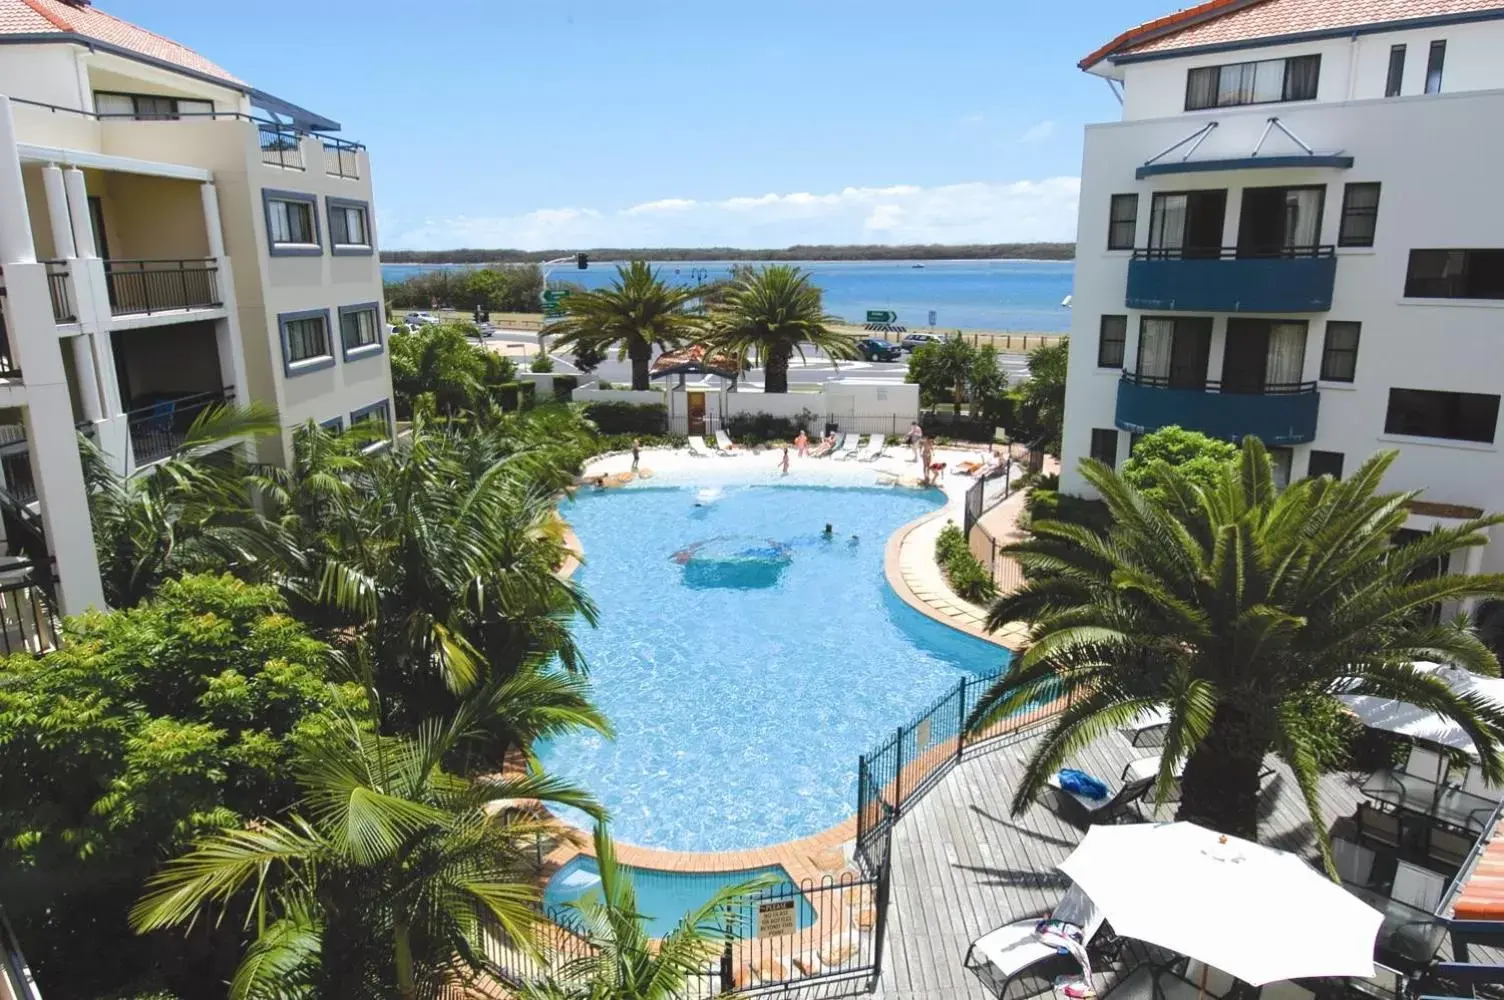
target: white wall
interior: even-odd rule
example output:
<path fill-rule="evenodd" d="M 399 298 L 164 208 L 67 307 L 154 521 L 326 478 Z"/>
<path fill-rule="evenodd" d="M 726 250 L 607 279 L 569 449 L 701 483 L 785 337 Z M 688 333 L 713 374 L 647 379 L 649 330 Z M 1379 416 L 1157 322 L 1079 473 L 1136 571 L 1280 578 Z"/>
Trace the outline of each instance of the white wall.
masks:
<path fill-rule="evenodd" d="M 665 404 L 665 393 L 659 390 L 608 390 L 577 388 L 572 395 L 573 401 L 578 403 L 599 402 L 615 402 L 628 403 L 636 405 Z"/>

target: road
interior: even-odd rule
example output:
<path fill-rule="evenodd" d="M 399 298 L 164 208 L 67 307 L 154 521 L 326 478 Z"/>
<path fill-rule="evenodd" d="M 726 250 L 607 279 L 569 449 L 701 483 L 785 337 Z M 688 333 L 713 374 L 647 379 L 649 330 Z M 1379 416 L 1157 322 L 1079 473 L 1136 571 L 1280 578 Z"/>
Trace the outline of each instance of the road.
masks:
<path fill-rule="evenodd" d="M 902 382 L 907 372 L 907 354 L 902 360 L 891 362 L 843 361 L 835 363 L 811 347 L 806 347 L 806 357 L 802 360 L 796 353 L 789 371 L 789 382 L 807 384 L 840 379 Z M 536 332 L 498 330 L 486 341 L 493 350 L 500 350 L 523 361 L 537 350 Z M 582 384 L 601 379 L 626 388 L 631 382 L 631 363 L 611 356 L 588 375 L 582 375 Z M 1014 386 L 1027 377 L 1027 363 L 1025 354 L 999 354 L 999 363 Z M 761 389 L 763 382 L 761 369 L 753 369 L 744 376 L 740 384 L 747 389 Z M 577 372 L 568 354 L 553 354 L 556 373 Z M 689 377 L 687 384 L 719 389 L 722 380 L 717 376 Z"/>

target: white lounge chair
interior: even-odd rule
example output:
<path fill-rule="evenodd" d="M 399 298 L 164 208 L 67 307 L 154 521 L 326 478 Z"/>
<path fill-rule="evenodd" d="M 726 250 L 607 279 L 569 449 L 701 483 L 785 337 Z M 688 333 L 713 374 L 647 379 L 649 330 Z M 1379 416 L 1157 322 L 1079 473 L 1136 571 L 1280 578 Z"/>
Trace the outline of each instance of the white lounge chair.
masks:
<path fill-rule="evenodd" d="M 855 446 L 859 436 L 851 433 L 846 433 L 841 436 L 836 445 L 829 454 L 832 457 L 837 457 L 844 458 L 846 454 L 851 448 Z"/>
<path fill-rule="evenodd" d="M 717 429 L 714 433 L 716 446 L 722 453 L 731 454 L 736 447 L 729 435 L 724 429 Z"/>
<path fill-rule="evenodd" d="M 861 435 L 848 435 L 848 439 L 854 441 L 850 448 L 837 456 L 844 461 L 850 460 L 858 458 L 868 439 L 864 439 Z"/>
<path fill-rule="evenodd" d="M 1043 943 L 1034 933 L 1039 919 L 1031 918 L 1006 924 L 987 933 L 972 943 L 963 959 L 963 966 L 975 973 L 989 990 L 999 997 L 1025 997 L 1052 992 L 1055 976 L 1080 974 L 1079 964 L 1072 956 L 1062 955 L 1056 945 Z M 1073 884 L 1053 910 L 1051 917 L 1081 927 L 1083 944 L 1089 946 L 1105 919 L 1084 892 Z"/>
<path fill-rule="evenodd" d="M 871 438 L 867 449 L 859 457 L 861 461 L 868 462 L 876 461 L 883 456 L 886 445 L 886 436 L 881 434 L 873 434 Z"/>
<path fill-rule="evenodd" d="M 696 436 L 692 435 L 687 437 L 688 449 L 691 455 L 695 457 L 709 457 L 714 454 L 707 444 L 703 436 Z"/>

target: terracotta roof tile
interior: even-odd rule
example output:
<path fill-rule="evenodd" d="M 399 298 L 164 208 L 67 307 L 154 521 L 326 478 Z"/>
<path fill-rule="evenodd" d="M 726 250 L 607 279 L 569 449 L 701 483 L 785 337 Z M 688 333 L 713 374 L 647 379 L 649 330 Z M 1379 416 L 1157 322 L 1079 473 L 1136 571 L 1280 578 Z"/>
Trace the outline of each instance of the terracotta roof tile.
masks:
<path fill-rule="evenodd" d="M 62 0 L 0 0 L 0 34 L 24 34 L 73 33 L 234 84 L 243 85 L 242 81 L 206 58 L 178 43 L 115 17 L 89 5 L 67 3 Z"/>
<path fill-rule="evenodd" d="M 1454 914 L 1457 919 L 1472 920 L 1504 920 L 1504 840 L 1499 829 L 1492 832 L 1492 839 L 1483 850 L 1474 869 L 1460 893 L 1454 905 Z"/>
<path fill-rule="evenodd" d="M 1504 0 L 1251 0 L 1212 0 L 1128 30 L 1083 60 L 1080 67 L 1086 69 L 1112 54 L 1158 52 L 1385 23 L 1494 10 L 1504 10 Z"/>

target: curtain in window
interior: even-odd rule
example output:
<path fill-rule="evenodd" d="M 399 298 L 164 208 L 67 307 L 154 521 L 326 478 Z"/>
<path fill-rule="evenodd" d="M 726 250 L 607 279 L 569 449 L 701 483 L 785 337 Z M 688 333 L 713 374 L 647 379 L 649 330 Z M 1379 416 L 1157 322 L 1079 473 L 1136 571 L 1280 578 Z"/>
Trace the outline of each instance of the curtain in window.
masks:
<path fill-rule="evenodd" d="M 1285 86 L 1283 97 L 1287 101 L 1316 99 L 1320 65 L 1320 55 L 1298 57 L 1286 60 Z"/>
<path fill-rule="evenodd" d="M 1288 386 L 1299 383 L 1302 378 L 1307 331 L 1307 325 L 1303 322 L 1271 323 L 1266 360 L 1266 385 Z"/>
<path fill-rule="evenodd" d="M 1185 225 L 1187 212 L 1187 196 L 1184 194 L 1154 195 L 1151 217 L 1150 249 L 1179 249 L 1183 246 Z"/>
<path fill-rule="evenodd" d="M 1248 104 L 1254 101 L 1257 63 L 1243 63 L 1223 66 L 1219 74 L 1217 102 L 1218 106 L 1228 106 Z"/>
<path fill-rule="evenodd" d="M 272 243 L 285 243 L 292 242 L 291 231 L 289 220 L 289 206 L 286 202 L 272 201 L 269 205 L 269 223 L 271 228 L 270 239 Z"/>
<path fill-rule="evenodd" d="M 1268 102 L 1277 102 L 1283 99 L 1286 70 L 1286 60 L 1268 60 L 1252 64 L 1254 70 L 1253 101 L 1261 103 Z"/>
<path fill-rule="evenodd" d="M 1204 67 L 1190 70 L 1188 76 L 1186 106 L 1188 110 L 1202 109 L 1215 106 L 1219 72 L 1217 67 Z"/>
<path fill-rule="evenodd" d="M 204 115 L 211 114 L 214 110 L 213 102 L 207 101 L 179 99 L 177 103 L 177 111 L 179 115 Z"/>
<path fill-rule="evenodd" d="M 1319 238 L 1319 226 L 1323 193 L 1321 189 L 1304 188 L 1286 191 L 1286 206 L 1285 247 L 1308 247 L 1316 245 Z"/>
<path fill-rule="evenodd" d="M 1141 323 L 1137 374 L 1143 378 L 1168 380 L 1174 333 L 1174 319 L 1144 318 Z"/>
<path fill-rule="evenodd" d="M 94 95 L 96 113 L 102 115 L 124 115 L 131 116 L 135 114 L 134 100 L 128 95 L 100 93 Z"/>

